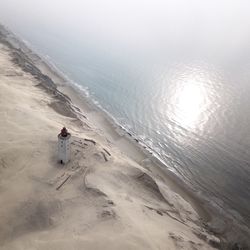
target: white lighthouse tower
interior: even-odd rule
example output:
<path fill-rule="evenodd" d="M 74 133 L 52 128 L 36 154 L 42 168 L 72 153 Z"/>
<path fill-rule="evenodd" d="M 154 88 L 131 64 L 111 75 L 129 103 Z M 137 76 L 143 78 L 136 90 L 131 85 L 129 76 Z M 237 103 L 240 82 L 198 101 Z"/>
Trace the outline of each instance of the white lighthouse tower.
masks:
<path fill-rule="evenodd" d="M 70 139 L 71 135 L 64 126 L 59 135 L 58 133 L 58 159 L 61 164 L 66 164 L 70 159 L 70 155 L 71 151 L 70 146 Z"/>

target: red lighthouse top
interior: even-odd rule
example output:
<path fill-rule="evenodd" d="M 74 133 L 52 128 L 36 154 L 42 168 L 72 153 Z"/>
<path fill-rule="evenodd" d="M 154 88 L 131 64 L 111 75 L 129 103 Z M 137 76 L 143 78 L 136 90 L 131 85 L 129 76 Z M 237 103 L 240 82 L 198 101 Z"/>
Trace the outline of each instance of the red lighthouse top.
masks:
<path fill-rule="evenodd" d="M 68 132 L 66 128 L 67 127 L 63 127 L 61 131 L 61 134 L 59 134 L 63 137 L 67 137 L 69 133 Z"/>

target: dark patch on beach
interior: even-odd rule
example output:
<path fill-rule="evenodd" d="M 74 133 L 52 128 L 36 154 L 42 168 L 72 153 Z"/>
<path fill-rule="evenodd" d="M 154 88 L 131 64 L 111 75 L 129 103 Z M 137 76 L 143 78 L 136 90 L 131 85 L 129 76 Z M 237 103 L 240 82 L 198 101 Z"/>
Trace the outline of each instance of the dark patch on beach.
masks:
<path fill-rule="evenodd" d="M 102 155 L 106 163 L 108 161 L 107 157 L 104 152 L 101 152 Z"/>
<path fill-rule="evenodd" d="M 109 205 L 114 205 L 114 202 L 111 200 L 109 200 L 107 201 Z"/>
<path fill-rule="evenodd" d="M 50 107 L 55 111 L 60 114 L 64 116 L 72 118 L 76 118 L 77 117 L 75 113 L 73 112 L 71 107 L 68 105 L 60 101 L 55 101 L 47 105 Z"/>
<path fill-rule="evenodd" d="M 115 214 L 114 210 L 110 209 L 108 210 L 103 210 L 101 213 L 100 217 L 104 219 L 115 219 L 116 217 L 116 212 Z"/>
<path fill-rule="evenodd" d="M 110 152 L 104 148 L 102 149 L 110 156 L 111 156 Z"/>
<path fill-rule="evenodd" d="M 202 233 L 203 232 L 194 231 L 193 232 L 197 237 L 203 241 L 208 243 L 211 246 L 217 249 L 221 249 L 221 241 L 219 239 L 215 238 L 209 239 L 206 234 Z M 222 249 L 224 249 L 223 247 Z M 227 249 L 229 249 L 228 247 Z"/>
<path fill-rule="evenodd" d="M 70 175 L 66 177 L 56 189 L 57 190 L 58 190 L 68 181 L 71 176 L 72 175 Z"/>
<path fill-rule="evenodd" d="M 88 142 L 92 142 L 95 146 L 96 144 L 96 142 L 94 140 L 85 138 L 84 140 Z"/>
<path fill-rule="evenodd" d="M 97 188 L 89 187 L 87 187 L 86 190 L 88 192 L 92 195 L 97 197 L 101 197 L 99 196 L 103 197 L 107 197 L 107 195 L 103 192 Z"/>
<path fill-rule="evenodd" d="M 103 206 L 103 207 L 107 207 L 114 206 L 115 205 L 113 201 L 111 200 L 106 200 L 106 202 Z"/>
<path fill-rule="evenodd" d="M 152 177 L 151 177 L 147 174 L 146 173 L 142 173 L 142 174 L 136 177 L 137 181 L 139 181 L 140 184 L 143 185 L 144 189 L 150 191 L 150 193 L 154 196 L 159 200 L 162 201 L 166 201 L 159 188 L 157 184 Z"/>

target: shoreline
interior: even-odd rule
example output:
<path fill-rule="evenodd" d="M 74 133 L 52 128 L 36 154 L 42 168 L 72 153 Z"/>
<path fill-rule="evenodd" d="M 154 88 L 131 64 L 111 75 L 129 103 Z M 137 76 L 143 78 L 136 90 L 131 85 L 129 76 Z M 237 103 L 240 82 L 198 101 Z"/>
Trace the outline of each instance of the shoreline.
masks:
<path fill-rule="evenodd" d="M 20 60 L 31 60 L 31 68 L 26 68 L 27 71 L 37 78 L 46 76 L 41 87 L 57 98 L 57 104 L 51 107 L 57 112 L 73 118 L 77 118 L 80 121 L 85 122 L 90 126 L 96 128 L 100 134 L 106 138 L 107 142 L 113 145 L 126 155 L 134 160 L 139 164 L 149 171 L 163 182 L 167 183 L 167 186 L 174 192 L 180 195 L 184 200 L 188 202 L 199 215 L 202 220 L 200 224 L 209 225 L 207 224 L 218 218 L 210 207 L 205 208 L 204 200 L 196 194 L 171 171 L 164 167 L 165 165 L 158 159 L 150 153 L 140 141 L 128 132 L 118 125 L 115 125 L 107 115 L 103 111 L 88 100 L 72 86 L 67 83 L 67 80 L 47 64 L 39 55 L 35 55 L 25 44 L 21 44 L 19 47 L 26 46 L 27 51 L 23 53 L 22 48 L 16 56 L 20 56 Z M 15 63 L 20 66 L 27 67 L 27 65 L 20 65 L 21 62 L 17 60 Z M 42 74 L 40 76 L 38 71 L 33 69 L 38 68 Z M 22 58 L 23 55 L 28 57 L 26 58 Z M 60 105 L 64 106 L 62 110 Z M 7 37 L 7 42 L 10 42 Z M 209 227 L 208 230 L 212 231 Z"/>
<path fill-rule="evenodd" d="M 78 86 L 75 86 L 71 83 L 69 83 L 69 79 L 64 78 L 64 76 L 60 74 L 55 67 L 51 68 L 49 63 L 45 61 L 47 59 L 41 57 L 33 52 L 26 44 L 23 44 L 27 50 L 26 54 L 34 64 L 44 75 L 49 77 L 55 85 L 55 89 L 53 89 L 58 95 L 65 99 L 66 103 L 68 102 L 73 112 L 75 112 L 80 120 L 83 118 L 88 120 L 91 124 L 91 127 L 95 127 L 106 139 L 117 147 L 128 156 L 147 169 L 147 165 L 151 165 L 150 169 L 158 168 L 160 172 L 171 184 L 169 185 L 173 191 L 179 193 L 188 203 L 192 204 L 192 206 L 204 221 L 205 222 L 211 221 L 212 217 L 206 209 L 196 201 L 201 202 L 200 198 L 196 197 L 192 190 L 180 178 L 170 171 L 164 163 L 154 155 L 152 149 L 143 144 L 143 142 L 138 139 L 114 120 L 107 112 L 97 105 L 90 99 L 79 91 L 77 91 Z M 50 92 L 50 86 L 45 83 L 42 87 L 46 89 L 49 87 Z M 32 57 L 36 57 L 36 61 L 33 61 Z M 58 112 L 57 108 L 54 109 Z"/>

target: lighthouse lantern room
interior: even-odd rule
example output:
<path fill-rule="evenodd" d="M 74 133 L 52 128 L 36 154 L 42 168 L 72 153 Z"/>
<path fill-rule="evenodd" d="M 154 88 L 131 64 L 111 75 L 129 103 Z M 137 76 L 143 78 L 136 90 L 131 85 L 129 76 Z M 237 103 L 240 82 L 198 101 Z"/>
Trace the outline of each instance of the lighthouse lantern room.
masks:
<path fill-rule="evenodd" d="M 71 151 L 70 146 L 70 140 L 71 134 L 69 133 L 65 127 L 64 126 L 59 135 L 58 133 L 58 159 L 61 164 L 67 164 L 70 159 L 70 155 Z"/>

